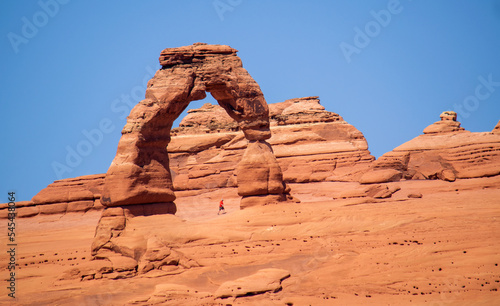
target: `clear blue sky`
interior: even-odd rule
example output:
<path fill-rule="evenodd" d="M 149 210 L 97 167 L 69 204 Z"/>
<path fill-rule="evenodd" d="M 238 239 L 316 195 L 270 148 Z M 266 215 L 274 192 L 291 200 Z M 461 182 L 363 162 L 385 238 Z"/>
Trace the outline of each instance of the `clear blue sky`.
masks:
<path fill-rule="evenodd" d="M 3 109 L 3 127 L 0 134 L 2 144 L 1 157 L 0 202 L 7 202 L 7 191 L 16 190 L 19 200 L 27 200 L 56 179 L 106 172 L 114 156 L 129 107 L 127 103 L 136 104 L 144 95 L 144 80 L 159 68 L 158 57 L 162 49 L 200 42 L 229 45 L 239 50 L 244 66 L 259 84 L 269 104 L 291 98 L 318 95 L 326 109 L 337 113 L 365 134 L 373 155 L 378 156 L 419 135 L 426 126 L 438 120 L 442 110 L 461 110 L 461 125 L 469 131 L 491 131 L 500 118 L 500 0 L 419 1 L 401 0 L 346 1 L 248 0 L 159 1 L 88 1 L 74 0 L 6 1 L 0 3 L 0 93 Z M 84 156 L 66 161 L 68 150 L 79 150 Z M 53 168 L 54 163 L 68 166 L 57 175 Z M 191 103 L 193 109 L 207 101 Z M 86 130 L 93 142 L 87 141 Z"/>

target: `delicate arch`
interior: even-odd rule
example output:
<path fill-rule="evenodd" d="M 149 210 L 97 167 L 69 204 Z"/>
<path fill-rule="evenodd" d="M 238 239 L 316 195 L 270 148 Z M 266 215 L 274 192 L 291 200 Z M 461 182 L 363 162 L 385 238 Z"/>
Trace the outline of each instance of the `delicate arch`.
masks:
<path fill-rule="evenodd" d="M 275 195 L 281 198 L 285 191 L 281 171 L 269 145 L 264 141 L 270 137 L 268 106 L 259 86 L 242 66 L 241 59 L 236 55 L 237 51 L 229 46 L 198 44 L 189 46 L 162 50 L 160 61 L 162 67 L 148 83 L 145 99 L 137 104 L 131 112 L 123 129 L 116 156 L 107 172 L 101 199 L 104 206 L 116 206 L 142 204 L 169 203 L 175 213 L 174 194 L 166 147 L 170 141 L 170 132 L 173 122 L 187 107 L 191 101 L 203 99 L 208 91 L 227 112 L 236 121 L 250 143 L 237 172 L 239 192 L 242 197 Z"/>

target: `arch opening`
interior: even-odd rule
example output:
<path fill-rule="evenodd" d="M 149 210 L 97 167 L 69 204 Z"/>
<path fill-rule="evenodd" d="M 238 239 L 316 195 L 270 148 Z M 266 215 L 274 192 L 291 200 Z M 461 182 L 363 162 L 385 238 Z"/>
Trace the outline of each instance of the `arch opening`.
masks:
<path fill-rule="evenodd" d="M 122 136 L 118 145 L 117 153 L 106 175 L 102 197 L 102 204 L 106 207 L 143 204 L 169 204 L 175 212 L 175 200 L 167 150 L 166 149 L 171 139 L 170 134 L 173 123 L 192 102 L 204 99 L 208 92 L 237 124 L 249 142 L 248 148 L 237 170 L 239 194 L 243 197 L 274 195 L 281 195 L 285 192 L 281 171 L 270 146 L 265 142 L 270 136 L 268 107 L 260 88 L 243 67 L 235 49 L 226 46 L 199 44 L 190 46 L 163 50 L 159 60 L 162 67 L 148 83 L 145 98 L 133 108 L 122 131 Z"/>

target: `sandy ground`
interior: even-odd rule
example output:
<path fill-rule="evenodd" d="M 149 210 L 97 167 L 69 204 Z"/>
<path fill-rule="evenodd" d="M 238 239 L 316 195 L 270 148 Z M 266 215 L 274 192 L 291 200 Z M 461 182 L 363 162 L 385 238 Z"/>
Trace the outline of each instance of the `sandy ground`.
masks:
<path fill-rule="evenodd" d="M 57 279 L 64 271 L 90 260 L 90 247 L 100 212 L 90 211 L 84 214 L 69 214 L 62 216 L 40 216 L 17 220 L 17 277 L 15 302 L 7 296 L 7 253 L 0 254 L 3 284 L 0 288 L 0 305 L 122 305 L 149 297 L 157 284 L 169 283 L 189 286 L 197 291 L 213 293 L 223 282 L 246 276 L 264 268 L 278 268 L 288 270 L 291 276 L 282 282 L 282 291 L 229 299 L 176 300 L 163 303 L 167 305 L 490 305 L 500 305 L 500 176 L 489 178 L 459 180 L 453 183 L 440 181 L 406 181 L 395 183 L 402 188 L 389 199 L 371 200 L 364 198 L 333 200 L 342 191 L 362 188 L 356 183 L 315 183 L 291 185 L 293 195 L 303 202 L 299 204 L 289 203 L 238 210 L 239 199 L 234 188 L 207 192 L 178 192 L 178 216 L 135 217 L 126 228 L 145 235 L 155 235 L 200 264 L 201 267 L 161 273 L 149 273 L 131 278 L 114 280 L 62 281 Z M 217 215 L 218 203 L 223 196 L 226 206 L 226 214 Z M 420 192 L 423 198 L 409 199 L 407 194 Z M 7 232 L 7 221 L 3 220 L 0 228 L 3 233 Z M 0 241 L 4 247 L 7 243 L 7 235 L 3 234 Z"/>

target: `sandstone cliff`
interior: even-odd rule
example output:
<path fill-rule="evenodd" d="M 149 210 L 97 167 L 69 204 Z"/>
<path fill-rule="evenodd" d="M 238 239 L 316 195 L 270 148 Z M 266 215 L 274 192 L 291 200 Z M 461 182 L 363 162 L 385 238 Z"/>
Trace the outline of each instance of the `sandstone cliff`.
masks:
<path fill-rule="evenodd" d="M 104 180 L 104 174 L 96 174 L 60 180 L 54 182 L 43 189 L 29 201 L 16 202 L 16 208 L 17 217 L 31 217 L 39 214 L 43 215 L 58 214 L 62 215 L 73 212 L 85 212 L 89 210 L 102 210 L 103 206 L 100 202 L 100 197 L 102 189 L 102 185 Z M 0 204 L 0 218 L 7 218 L 7 204 Z"/>
<path fill-rule="evenodd" d="M 371 171 L 367 172 L 361 179 L 361 183 L 377 183 L 395 181 L 402 179 L 439 179 L 447 181 L 453 181 L 458 178 L 462 179 L 493 176 L 500 174 L 500 135 L 495 129 L 491 132 L 471 132 L 464 130 L 456 120 L 456 112 L 445 112 L 440 115 L 441 120 L 432 124 L 424 129 L 423 134 L 399 146 L 392 151 L 385 154 L 373 163 Z"/>
<path fill-rule="evenodd" d="M 357 181 L 375 158 L 369 153 L 367 143 L 362 133 L 342 119 L 338 114 L 326 111 L 316 96 L 288 100 L 280 103 L 269 104 L 269 108 L 272 137 L 268 141 L 272 148 L 282 170 L 285 182 L 294 183 L 303 183 L 315 181 Z M 236 186 L 235 169 L 249 143 L 238 129 L 236 122 L 229 117 L 220 106 L 205 104 L 202 108 L 190 111 L 177 128 L 172 130 L 173 136 L 168 148 L 171 169 L 174 177 L 174 189 L 179 190 L 207 189 Z"/>

